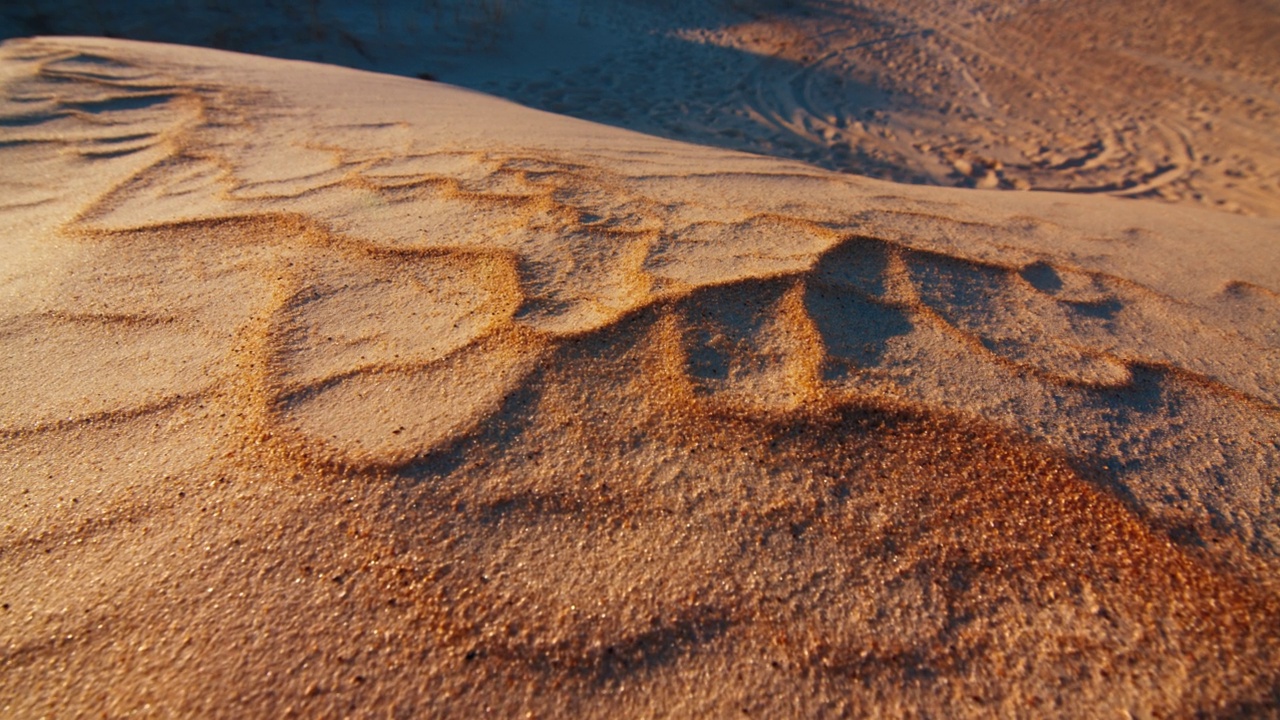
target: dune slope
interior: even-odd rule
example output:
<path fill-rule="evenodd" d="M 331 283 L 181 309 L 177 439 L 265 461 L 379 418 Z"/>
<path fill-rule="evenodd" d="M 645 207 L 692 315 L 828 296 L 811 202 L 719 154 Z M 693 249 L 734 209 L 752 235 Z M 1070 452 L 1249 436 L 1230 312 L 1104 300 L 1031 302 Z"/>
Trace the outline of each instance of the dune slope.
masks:
<path fill-rule="evenodd" d="M 304 63 L 121 40 L 14 40 L 0 47 L 0 335 L 0 498 L 0 706 L 8 715 L 173 714 L 689 716 L 1090 714 L 1245 715 L 1275 710 L 1280 691 L 1280 504 L 1280 222 L 1107 198 L 903 186 L 645 136 L 543 113 L 444 85 Z"/>
<path fill-rule="evenodd" d="M 45 0 L 0 6 L 0 38 L 34 35 L 89 35 L 196 45 L 440 80 L 508 98 L 528 106 L 669 138 L 797 160 L 825 168 L 901 182 L 962 187 L 1055 190 L 1137 197 L 1251 215 L 1280 217 L 1280 42 L 1280 7 L 1272 0 L 1079 0 L 1067 3 L 1018 0 L 607 0 L 409 0 L 276 2 L 135 0 L 126 7 L 105 7 L 91 0 Z"/>

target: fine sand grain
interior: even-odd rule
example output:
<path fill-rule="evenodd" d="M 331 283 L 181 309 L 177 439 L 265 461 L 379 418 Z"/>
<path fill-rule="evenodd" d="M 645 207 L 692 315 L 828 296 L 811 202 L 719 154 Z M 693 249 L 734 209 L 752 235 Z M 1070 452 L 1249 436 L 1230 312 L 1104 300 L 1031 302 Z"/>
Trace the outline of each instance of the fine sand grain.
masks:
<path fill-rule="evenodd" d="M 320 65 L 129 41 L 61 38 L 9 41 L 0 50 L 0 708 L 5 716 L 683 716 L 1248 716 L 1275 713 L 1280 694 L 1280 221 L 1157 203 L 1062 193 L 1005 193 L 893 184 L 788 161 L 675 142 L 549 114 L 450 86 Z"/>

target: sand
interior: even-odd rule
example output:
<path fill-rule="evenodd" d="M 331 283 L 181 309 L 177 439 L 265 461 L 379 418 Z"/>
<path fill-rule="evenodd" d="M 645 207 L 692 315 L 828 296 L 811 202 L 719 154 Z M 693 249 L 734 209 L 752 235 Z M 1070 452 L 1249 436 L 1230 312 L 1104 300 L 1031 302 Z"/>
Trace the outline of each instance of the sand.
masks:
<path fill-rule="evenodd" d="M 1248 215 L 1280 217 L 1280 45 L 1280 15 L 1273 0 L 1078 0 L 1067 2 L 1004 0 L 712 0 L 697 3 L 674 0 L 302 0 L 244 5 L 237 0 L 135 0 L 126 8 L 103 7 L 83 0 L 43 0 L 0 8 L 0 35 L 100 35 L 199 45 L 435 79 L 496 94 L 536 108 L 674 139 L 791 159 L 833 170 L 909 183 L 989 189 L 1037 189 L 1136 197 Z"/>
<path fill-rule="evenodd" d="M 674 141 L 547 113 L 441 83 L 205 49 L 87 38 L 38 38 L 0 46 L 0 468 L 0 708 L 6 716 L 834 716 L 1244 716 L 1274 713 L 1280 700 L 1280 242 L 1280 220 L 1147 200 L 896 184 L 784 159 Z"/>

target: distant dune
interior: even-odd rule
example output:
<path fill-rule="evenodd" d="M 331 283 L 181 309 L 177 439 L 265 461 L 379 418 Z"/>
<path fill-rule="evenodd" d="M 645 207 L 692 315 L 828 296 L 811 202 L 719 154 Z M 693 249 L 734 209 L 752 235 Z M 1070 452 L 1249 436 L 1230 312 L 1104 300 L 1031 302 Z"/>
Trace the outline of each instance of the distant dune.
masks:
<path fill-rule="evenodd" d="M 990 189 L 1041 189 L 1144 198 L 1249 215 L 1280 217 L 1280 8 L 1274 0 L 1077 0 L 1062 2 L 1019 0 L 376 0 L 282 0 L 264 3 L 241 0 L 134 0 L 125 7 L 83 0 L 45 0 L 0 6 L 0 36 L 99 35 L 204 46 L 435 79 L 512 99 L 528 106 L 674 139 L 791 159 L 838 171 L 910 183 Z"/>
<path fill-rule="evenodd" d="M 1169 204 L 1067 193 L 995 192 L 890 183 L 792 161 L 684 143 L 547 113 L 449 85 L 301 62 L 122 40 L 37 37 L 0 46 L 0 649 L 0 706 L 5 716 L 765 716 L 1251 716 L 1276 712 L 1280 691 L 1280 221 Z"/>

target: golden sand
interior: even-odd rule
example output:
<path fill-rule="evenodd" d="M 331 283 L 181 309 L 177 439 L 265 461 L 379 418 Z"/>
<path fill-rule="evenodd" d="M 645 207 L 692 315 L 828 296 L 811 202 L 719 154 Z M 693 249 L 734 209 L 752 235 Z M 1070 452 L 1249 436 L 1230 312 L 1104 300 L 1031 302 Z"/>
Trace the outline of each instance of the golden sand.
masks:
<path fill-rule="evenodd" d="M 599 716 L 1248 715 L 1274 711 L 1280 679 L 1280 523 L 1275 496 L 1280 469 L 1280 251 L 1278 222 L 1104 198 L 898 186 L 775 160 L 674 143 L 543 114 L 455 88 L 301 63 L 123 41 L 54 39 L 10 42 L 0 50 L 0 173 L 8 192 L 0 207 L 0 459 L 1 705 L 7 715 Z"/>

